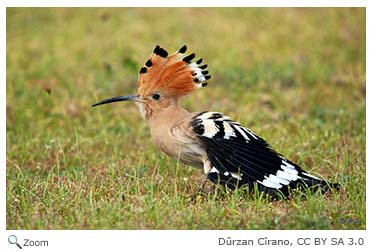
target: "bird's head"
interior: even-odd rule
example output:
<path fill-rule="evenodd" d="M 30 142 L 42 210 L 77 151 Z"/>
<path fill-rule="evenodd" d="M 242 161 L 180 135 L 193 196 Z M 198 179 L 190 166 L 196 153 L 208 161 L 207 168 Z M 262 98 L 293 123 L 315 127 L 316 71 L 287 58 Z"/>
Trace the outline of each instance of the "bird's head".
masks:
<path fill-rule="evenodd" d="M 140 69 L 138 81 L 138 89 L 137 94 L 133 95 L 121 96 L 116 97 L 102 101 L 93 105 L 96 106 L 112 102 L 127 101 L 132 101 L 137 102 L 144 117 L 148 120 L 154 114 L 168 107 L 173 104 L 177 103 L 179 98 L 188 94 L 197 89 L 207 85 L 207 80 L 211 78 L 206 69 L 207 65 L 201 65 L 202 59 L 193 62 L 195 54 L 184 55 L 188 47 L 182 46 L 178 51 L 169 56 L 167 51 L 159 46 L 156 46 L 150 58 L 146 62 L 144 66 Z"/>

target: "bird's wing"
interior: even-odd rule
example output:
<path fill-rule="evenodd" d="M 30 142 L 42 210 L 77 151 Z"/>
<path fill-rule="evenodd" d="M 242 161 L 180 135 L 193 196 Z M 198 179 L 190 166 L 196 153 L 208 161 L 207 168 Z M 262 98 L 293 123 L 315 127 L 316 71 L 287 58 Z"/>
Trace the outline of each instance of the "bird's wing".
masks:
<path fill-rule="evenodd" d="M 192 116 L 190 125 L 193 131 L 196 136 L 204 146 L 209 160 L 213 167 L 207 177 L 212 181 L 216 183 L 224 184 L 233 189 L 244 185 L 248 185 L 252 188 L 256 182 L 258 188 L 267 192 L 279 190 L 287 194 L 288 192 L 288 187 L 295 187 L 300 183 L 308 185 L 312 185 L 319 184 L 322 180 L 303 171 L 299 166 L 288 160 L 274 150 L 261 138 L 248 129 L 233 121 L 229 117 L 217 112 L 202 112 Z"/>
<path fill-rule="evenodd" d="M 196 114 L 197 113 L 194 113 L 189 116 L 177 122 L 170 130 L 172 136 L 176 139 L 184 144 L 190 144 L 199 143 L 199 140 L 194 132 L 193 128 L 190 122 L 192 119 Z"/>

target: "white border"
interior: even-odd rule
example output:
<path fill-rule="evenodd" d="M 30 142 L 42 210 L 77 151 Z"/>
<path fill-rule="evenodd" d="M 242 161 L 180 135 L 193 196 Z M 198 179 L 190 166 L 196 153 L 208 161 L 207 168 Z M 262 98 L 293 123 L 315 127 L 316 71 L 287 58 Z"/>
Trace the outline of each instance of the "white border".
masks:
<path fill-rule="evenodd" d="M 0 29 L 1 37 L 0 42 L 1 54 L 0 69 L 0 77 L 2 81 L 0 96 L 1 107 L 0 112 L 0 153 L 0 211 L 1 215 L 0 224 L 0 251 L 19 251 L 16 247 L 7 243 L 7 239 L 10 234 L 17 234 L 19 239 L 28 238 L 39 240 L 48 240 L 51 245 L 47 248 L 38 248 L 37 251 L 74 251 L 78 250 L 87 251 L 117 250 L 128 251 L 134 250 L 141 251 L 149 250 L 174 251 L 196 251 L 207 250 L 228 251 L 258 249 L 266 251 L 298 251 L 298 249 L 311 252 L 315 249 L 319 251 L 328 251 L 335 249 L 342 251 L 349 251 L 354 247 L 344 246 L 307 246 L 279 247 L 261 246 L 257 247 L 241 246 L 218 246 L 218 237 L 231 237 L 235 239 L 256 239 L 260 237 L 291 239 L 295 241 L 296 237 L 325 237 L 330 238 L 364 237 L 367 244 L 371 243 L 371 231 L 312 231 L 217 231 L 108 231 L 16 231 L 6 230 L 6 216 L 5 212 L 6 200 L 6 178 L 5 174 L 6 158 L 6 86 L 6 42 L 5 38 L 6 32 L 6 7 L 83 7 L 87 6 L 102 7 L 137 7 L 141 6 L 154 7 L 211 7 L 235 7 L 239 6 L 252 7 L 367 7 L 367 27 L 370 27 L 371 8 L 368 0 L 292 0 L 288 1 L 278 0 L 245 1 L 223 0 L 202 0 L 158 1 L 145 0 L 133 1 L 105 0 L 99 1 L 77 0 L 8 0 L 0 2 L 0 18 L 1 22 Z M 367 46 L 367 81 L 371 69 L 368 59 L 372 59 Z M 367 153 L 370 154 L 371 134 L 367 131 Z M 368 108 L 369 103 L 367 98 L 367 128 L 369 128 L 371 114 Z M 369 205 L 371 194 L 367 193 L 367 209 L 370 209 Z M 371 43 L 370 33 L 367 32 L 367 45 Z M 355 247 L 358 251 L 367 251 L 367 246 L 361 248 Z M 371 157 L 367 154 L 367 167 L 371 162 Z M 367 217 L 367 228 L 371 226 L 371 220 Z M 367 97 L 371 97 L 370 91 L 367 87 Z M 369 182 L 370 174 L 367 168 L 367 180 Z M 367 182 L 367 192 L 370 188 Z M 31 250 L 37 248 L 25 248 Z"/>
<path fill-rule="evenodd" d="M 213 230 L 206 231 L 200 230 L 191 231 L 177 230 L 159 230 L 155 231 L 149 230 L 115 231 L 107 230 L 103 231 L 99 230 L 73 231 L 8 231 L 0 237 L 2 241 L 6 240 L 9 234 L 13 234 L 17 235 L 19 243 L 23 246 L 24 242 L 24 238 L 28 238 L 40 241 L 48 240 L 48 247 L 23 247 L 27 250 L 42 251 L 59 251 L 63 252 L 70 251 L 148 251 L 177 252 L 186 251 L 190 252 L 207 251 L 255 251 L 259 249 L 263 251 L 283 251 L 288 252 L 309 251 L 314 252 L 314 247 L 317 251 L 343 251 L 347 252 L 352 251 L 367 251 L 367 246 L 347 245 L 352 237 L 356 243 L 361 238 L 365 243 L 369 241 L 365 231 L 350 231 L 346 230 L 340 231 L 315 230 L 303 231 L 275 231 L 257 230 L 259 231 Z M 226 240 L 253 240 L 255 246 L 237 245 L 219 245 L 219 238 L 223 238 Z M 285 240 L 288 239 L 292 246 L 277 246 L 257 245 L 259 239 L 261 241 L 277 239 Z M 5 244 L 5 251 L 18 251 L 18 248 L 11 244 Z M 326 239 L 324 245 L 315 246 L 316 239 Z M 297 241 L 302 242 L 305 237 L 311 245 L 297 245 Z M 344 244 L 339 246 L 333 245 L 336 241 L 339 245 L 341 239 Z"/>

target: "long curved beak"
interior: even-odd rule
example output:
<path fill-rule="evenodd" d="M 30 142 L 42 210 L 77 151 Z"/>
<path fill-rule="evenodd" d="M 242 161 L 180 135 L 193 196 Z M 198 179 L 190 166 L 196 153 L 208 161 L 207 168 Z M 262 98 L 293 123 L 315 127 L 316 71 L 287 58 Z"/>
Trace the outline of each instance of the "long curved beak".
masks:
<path fill-rule="evenodd" d="M 114 102 L 127 101 L 143 102 L 140 98 L 138 94 L 136 94 L 134 95 L 120 96 L 108 99 L 102 101 L 92 105 L 92 107 L 93 107 L 105 104 Z"/>

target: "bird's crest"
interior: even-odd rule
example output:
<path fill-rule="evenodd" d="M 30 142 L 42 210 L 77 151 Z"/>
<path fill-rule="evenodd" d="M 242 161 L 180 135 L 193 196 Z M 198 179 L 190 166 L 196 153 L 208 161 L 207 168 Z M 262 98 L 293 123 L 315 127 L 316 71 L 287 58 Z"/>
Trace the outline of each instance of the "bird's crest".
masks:
<path fill-rule="evenodd" d="M 202 60 L 201 58 L 193 62 L 195 56 L 194 52 L 186 56 L 185 53 L 187 49 L 186 44 L 176 52 L 169 56 L 167 51 L 157 45 L 154 50 L 150 58 L 140 70 L 138 82 L 139 88 L 139 94 L 144 97 L 154 91 L 162 91 L 171 96 L 183 96 L 199 88 L 207 86 L 207 80 L 211 78 L 209 77 L 206 64 L 202 65 L 201 66 Z"/>

